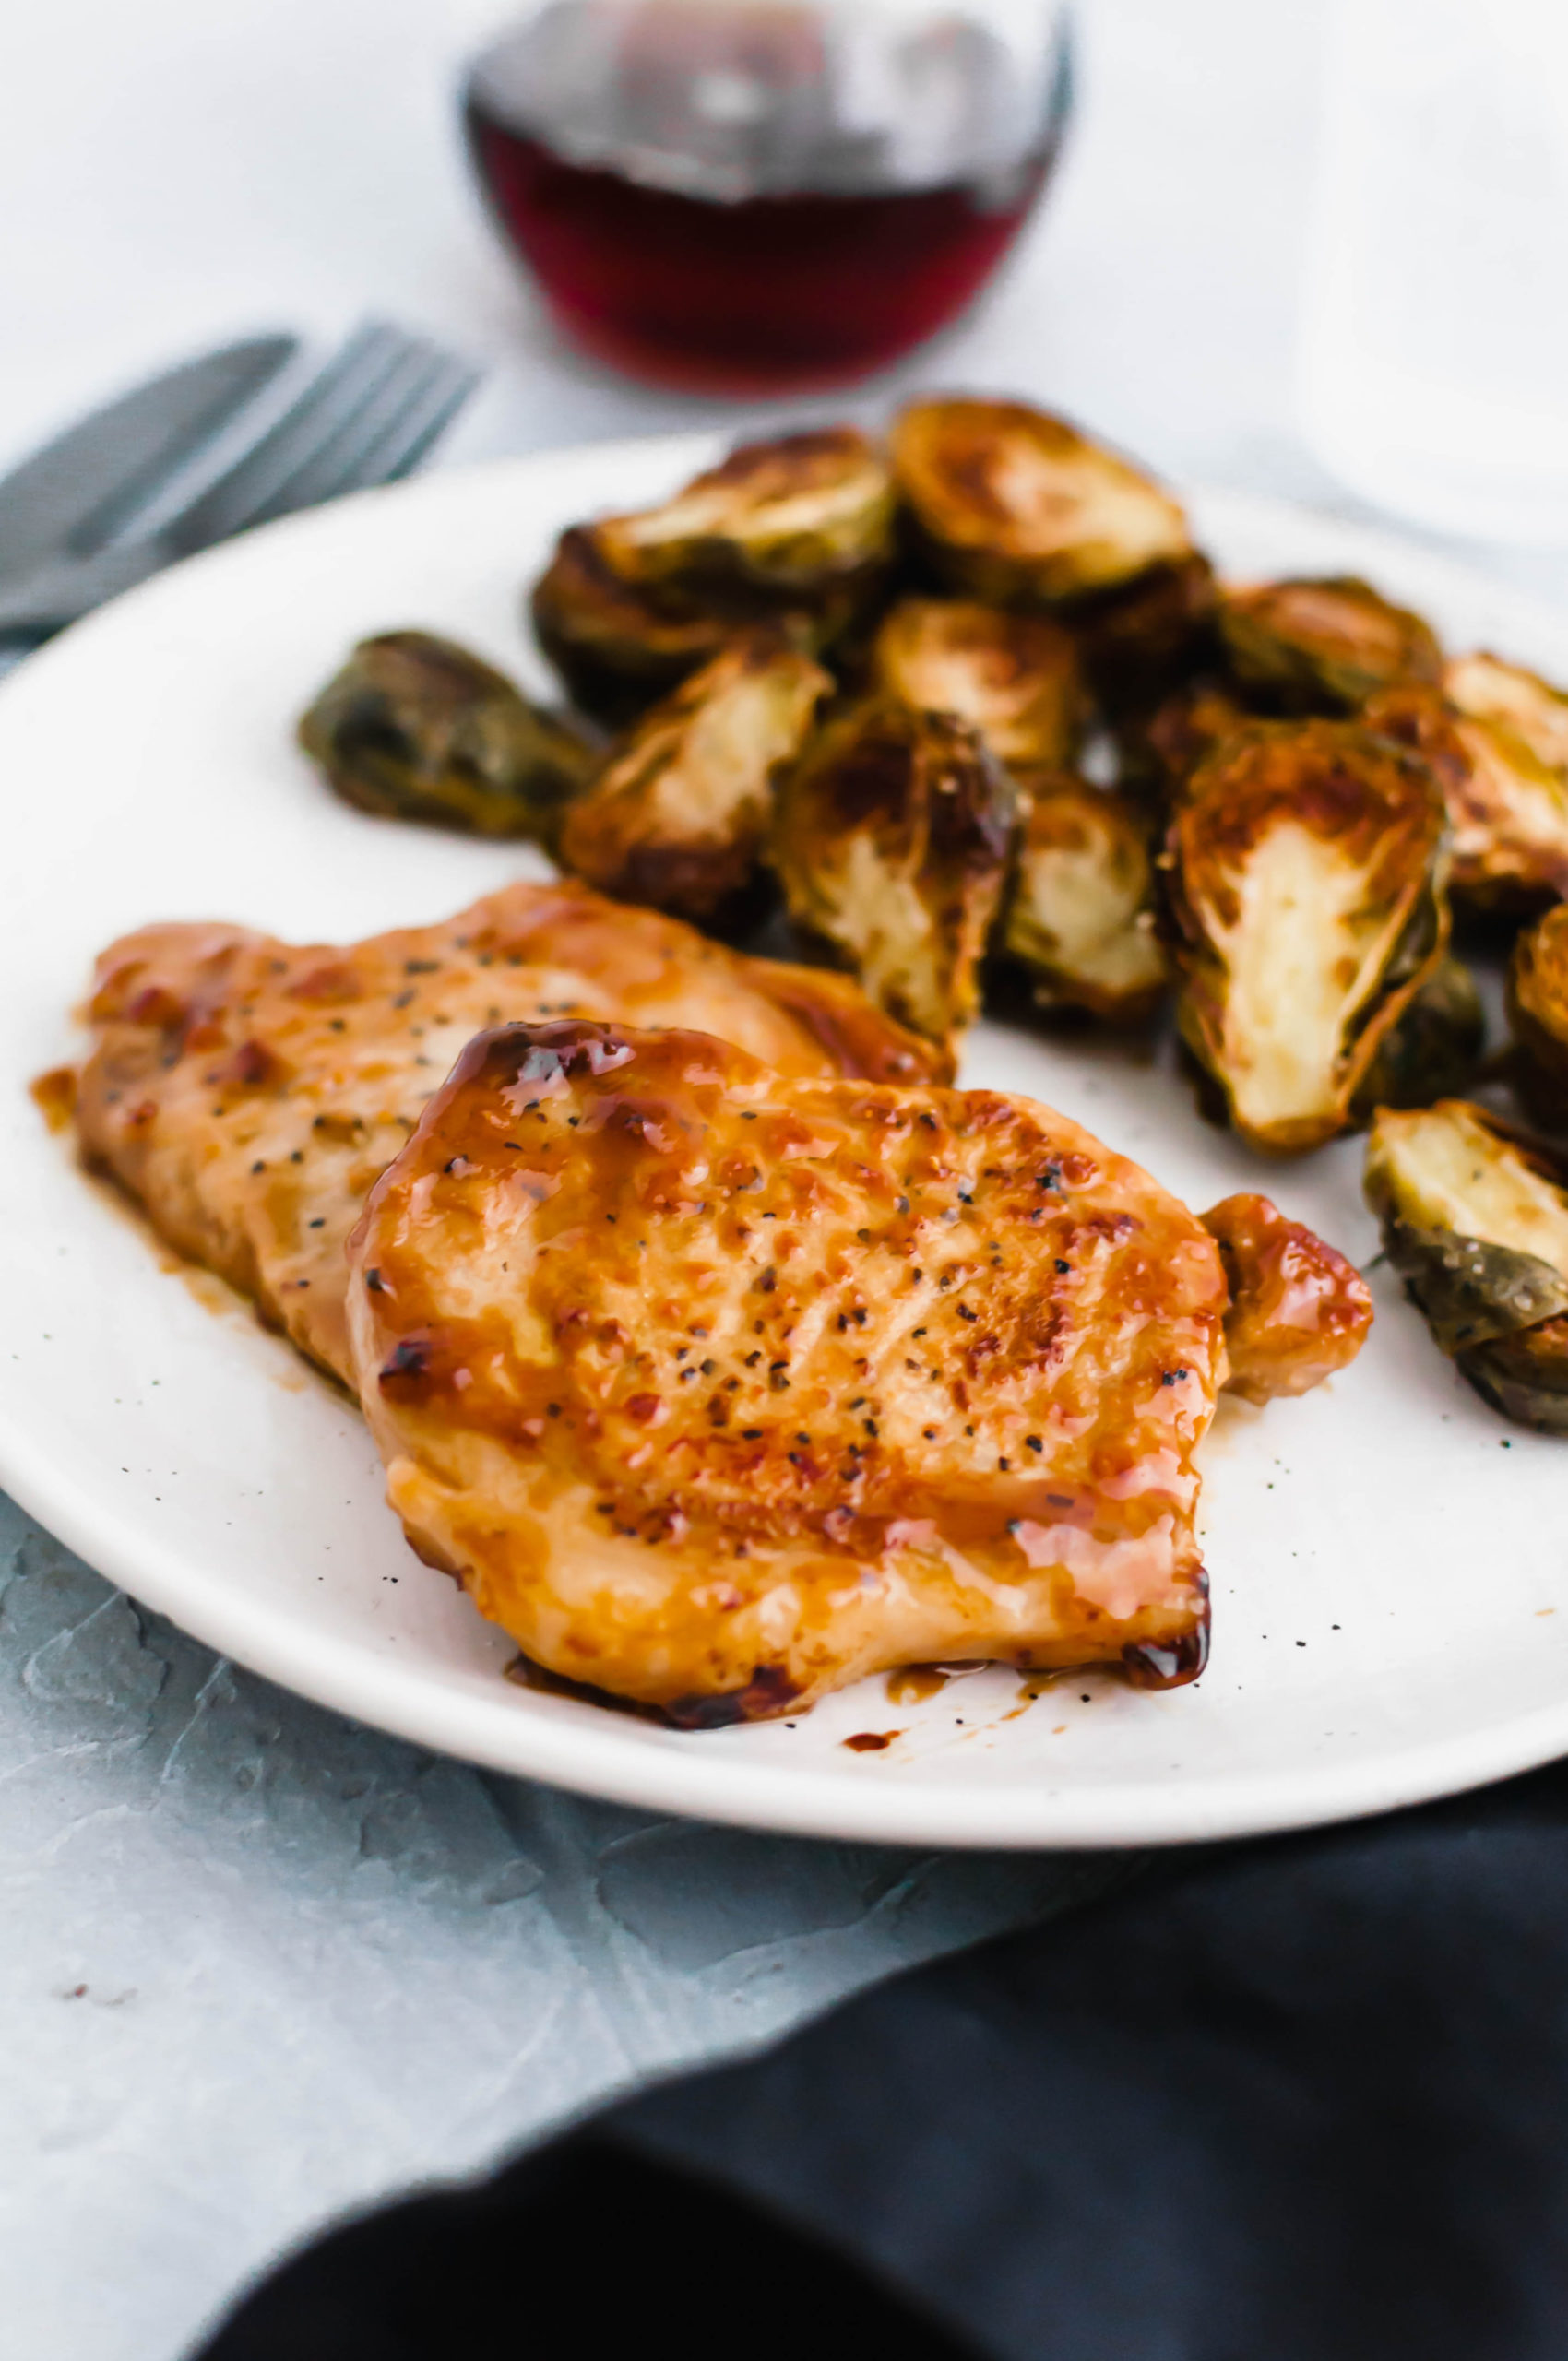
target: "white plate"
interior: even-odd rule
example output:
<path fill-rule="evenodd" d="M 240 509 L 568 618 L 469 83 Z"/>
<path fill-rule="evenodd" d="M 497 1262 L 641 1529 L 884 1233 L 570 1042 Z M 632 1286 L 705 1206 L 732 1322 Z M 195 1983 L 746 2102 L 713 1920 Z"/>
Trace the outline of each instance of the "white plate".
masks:
<path fill-rule="evenodd" d="M 504 1680 L 510 1644 L 410 1555 L 381 1498 L 379 1469 L 358 1417 L 220 1289 L 163 1266 L 131 1216 L 77 1171 L 26 1096 L 28 1080 L 76 1046 L 67 1015 L 101 943 L 152 918 L 222 916 L 308 941 L 434 919 L 531 864 L 531 855 L 362 818 L 328 796 L 291 745 L 291 719 L 356 635 L 413 622 L 449 631 L 545 688 L 520 627 L 519 596 L 565 521 L 658 496 L 709 454 L 706 439 L 577 449 L 419 481 L 280 524 L 156 580 L 42 652 L 0 690 L 6 861 L 0 887 L 0 1482 L 89 1562 L 221 1652 L 348 1714 L 480 1762 L 658 1809 L 796 1831 L 928 1845 L 1089 1846 L 1195 1839 L 1326 1821 L 1456 1790 L 1568 1750 L 1568 1452 L 1503 1425 L 1456 1379 L 1381 1270 L 1375 1334 L 1354 1370 L 1318 1394 L 1260 1413 L 1226 1404 L 1204 1451 L 1206 1548 L 1214 1584 L 1214 1660 L 1200 1684 L 1163 1696 L 1076 1677 L 1028 1702 L 1016 1674 L 976 1672 L 917 1704 L 894 1704 L 880 1679 L 829 1701 L 798 1722 L 688 1736 Z M 1262 1185 L 1363 1263 L 1376 1251 L 1353 1141 L 1290 1167 L 1267 1166 L 1201 1122 L 1174 1072 L 1099 1046 L 983 1026 L 971 1040 L 964 1079 L 1031 1094 L 1067 1109 L 1202 1208 L 1237 1186 Z M 1232 571 L 1360 571 L 1427 611 L 1454 644 L 1491 644 L 1568 675 L 1568 622 L 1398 542 L 1270 505 L 1212 494 L 1195 500 L 1200 534 Z M 868 1729 L 903 1733 L 882 1752 L 846 1750 L 844 1738 Z"/>

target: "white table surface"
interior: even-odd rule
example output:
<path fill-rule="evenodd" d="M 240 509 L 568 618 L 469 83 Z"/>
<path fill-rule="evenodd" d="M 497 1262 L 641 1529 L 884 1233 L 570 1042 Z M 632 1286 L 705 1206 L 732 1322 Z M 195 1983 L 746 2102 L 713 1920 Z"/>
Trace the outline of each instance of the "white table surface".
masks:
<path fill-rule="evenodd" d="M 908 1856 L 711 1831 L 577 1801 L 423 1756 L 271 1691 L 137 1610 L 0 1501 L 0 2361 L 173 2361 L 235 2285 L 332 2213 L 432 2175 L 469 2171 L 630 2080 L 754 2041 L 893 1968 L 1074 1899 L 1103 1873 L 1093 1863 Z M 421 326 L 481 358 L 490 374 L 443 461 L 759 414 L 634 387 L 564 351 L 487 231 L 468 182 L 451 104 L 457 60 L 505 10 L 484 0 L 55 0 L 0 31 L 0 468 L 113 386 L 227 334 L 276 322 L 330 338 L 371 308 Z M 1075 412 L 1179 479 L 1206 480 L 1359 514 L 1313 463 L 1291 424 L 1292 328 L 1313 139 L 1322 7 L 1309 0 L 1086 0 L 1078 125 L 1058 187 L 1004 285 L 979 316 L 853 405 L 923 382 L 1016 389 Z M 1496 572 L 1568 600 L 1568 555 L 1481 553 Z"/>

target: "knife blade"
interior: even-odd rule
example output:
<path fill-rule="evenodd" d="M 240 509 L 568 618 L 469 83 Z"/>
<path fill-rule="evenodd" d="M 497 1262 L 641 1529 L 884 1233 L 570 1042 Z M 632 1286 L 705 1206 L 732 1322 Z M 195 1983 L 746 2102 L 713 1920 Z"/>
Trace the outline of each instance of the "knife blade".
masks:
<path fill-rule="evenodd" d="M 0 578 L 24 574 L 53 554 L 84 553 L 101 546 L 178 465 L 190 457 L 293 358 L 299 345 L 292 336 L 277 334 L 244 339 L 176 366 L 88 416 L 26 459 L 0 482 Z"/>

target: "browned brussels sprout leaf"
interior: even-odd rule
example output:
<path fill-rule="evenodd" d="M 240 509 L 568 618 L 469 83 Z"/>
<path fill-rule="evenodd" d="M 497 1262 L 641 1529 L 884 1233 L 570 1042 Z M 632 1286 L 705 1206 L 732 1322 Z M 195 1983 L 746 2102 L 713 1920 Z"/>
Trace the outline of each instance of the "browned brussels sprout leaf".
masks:
<path fill-rule="evenodd" d="M 1347 576 L 1289 579 L 1225 591 L 1219 601 L 1218 628 L 1235 678 L 1250 694 L 1290 712 L 1352 712 L 1381 689 L 1413 682 L 1436 682 L 1443 657 L 1435 635 L 1420 616 L 1393 605 L 1363 580 Z"/>
<path fill-rule="evenodd" d="M 775 779 L 803 742 L 829 677 L 806 656 L 764 635 L 754 635 L 727 649 L 647 715 L 613 747 L 599 776 L 566 813 L 557 847 L 563 865 L 615 897 L 695 918 L 708 917 L 750 881 L 771 829 Z"/>
<path fill-rule="evenodd" d="M 873 686 L 919 709 L 951 713 L 973 727 L 997 759 L 1010 765 L 1065 765 L 1075 754 L 1085 718 L 1085 694 L 1073 636 L 1048 617 L 1016 614 L 971 601 L 905 599 L 886 616 L 873 646 Z"/>
<path fill-rule="evenodd" d="M 1229 1370 L 1225 1388 L 1255 1404 L 1301 1394 L 1335 1375 L 1357 1357 L 1373 1321 L 1372 1295 L 1364 1280 L 1347 1259 L 1308 1228 L 1283 1216 L 1267 1196 L 1247 1192 L 1227 1198 L 1201 1217 L 1219 1246 L 1231 1298 L 1224 1326 Z"/>
<path fill-rule="evenodd" d="M 561 719 L 530 705 L 509 680 L 466 649 L 434 635 L 408 629 L 364 639 L 300 720 L 299 739 L 341 797 L 378 815 L 434 823 L 485 836 L 550 840 L 561 809 L 590 774 L 598 756 L 583 737 Z"/>
<path fill-rule="evenodd" d="M 619 578 L 603 555 L 595 527 L 578 527 L 561 536 L 552 562 L 531 593 L 531 616 L 540 645 L 562 676 L 576 702 L 586 711 L 614 724 L 629 719 L 718 654 L 744 627 L 731 612 L 658 603 Z"/>
<path fill-rule="evenodd" d="M 1182 506 L 1140 469 L 1063 421 L 1020 402 L 970 398 L 934 398 L 913 403 L 897 420 L 890 441 L 895 476 L 923 552 L 955 587 L 1000 603 L 1060 603 L 1129 582 L 1158 566 L 1183 564 L 1194 549 Z"/>
<path fill-rule="evenodd" d="M 1289 1153 L 1316 1146 L 1348 1126 L 1358 1088 L 1382 1041 L 1444 952 L 1449 921 L 1443 895 L 1444 813 L 1440 792 L 1421 760 L 1349 724 L 1312 721 L 1248 732 L 1222 743 L 1196 770 L 1171 823 L 1165 856 L 1176 927 L 1180 1032 L 1196 1060 L 1224 1092 L 1234 1129 L 1259 1149 Z"/>
<path fill-rule="evenodd" d="M 1130 798 L 1100 790 L 1070 776 L 1033 774 L 1024 778 L 1023 822 L 998 936 L 998 950 L 1025 968 L 1039 1005 L 1083 1010 L 1111 1023 L 1137 1024 L 1151 1016 L 1170 983 L 1169 959 L 1156 928 L 1154 868 L 1147 820 Z"/>
<path fill-rule="evenodd" d="M 698 593 L 741 584 L 781 596 L 813 599 L 886 564 L 892 553 L 895 499 L 890 470 L 881 452 L 859 430 L 845 426 L 803 433 L 739 448 L 657 508 L 602 520 L 594 529 L 606 561 L 624 581 L 650 590 Z"/>
<path fill-rule="evenodd" d="M 1550 1131 L 1568 1131 L 1568 902 L 1556 905 L 1517 939 L 1511 962 L 1507 993 L 1509 1016 L 1517 1049 L 1514 1065 L 1514 1082 L 1534 1118 Z"/>
<path fill-rule="evenodd" d="M 966 723 L 884 698 L 857 706 L 823 731 L 780 789 L 773 854 L 792 920 L 838 951 L 876 1004 L 932 1041 L 950 1047 L 978 1012 L 980 964 L 1005 878 L 1016 801 L 1011 779 Z"/>
<path fill-rule="evenodd" d="M 1568 1429 L 1568 1200 L 1559 1159 L 1471 1102 L 1447 1099 L 1428 1109 L 1381 1113 L 1369 1138 L 1365 1183 L 1368 1201 L 1380 1216 L 1386 1251 L 1438 1343 L 1481 1394 L 1512 1418 L 1555 1432 Z"/>
<path fill-rule="evenodd" d="M 1187 558 L 1158 566 L 1134 581 L 1075 604 L 1069 615 L 1087 675 L 1102 711 L 1115 722 L 1146 714 L 1199 669 L 1213 653 L 1217 591 L 1211 564 L 1195 551 Z"/>
<path fill-rule="evenodd" d="M 1385 1034 L 1355 1097 L 1356 1120 L 1367 1121 L 1378 1108 L 1418 1109 L 1461 1092 L 1472 1079 L 1486 1043 L 1485 1012 L 1471 971 L 1453 955 L 1445 957 L 1411 997 L 1397 1023 Z"/>

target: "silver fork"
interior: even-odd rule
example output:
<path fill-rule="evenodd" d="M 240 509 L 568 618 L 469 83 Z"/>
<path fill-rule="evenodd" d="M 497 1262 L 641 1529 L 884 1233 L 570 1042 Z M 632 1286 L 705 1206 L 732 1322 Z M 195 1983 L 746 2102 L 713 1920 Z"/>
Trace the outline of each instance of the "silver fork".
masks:
<path fill-rule="evenodd" d="M 459 409 L 479 381 L 479 371 L 440 348 L 386 324 L 371 322 L 357 329 L 278 421 L 227 471 L 153 531 L 86 554 L 53 557 L 0 591 L 0 640 L 8 644 L 13 658 L 104 601 L 180 559 L 259 524 L 351 491 L 397 480 L 411 471 Z"/>

